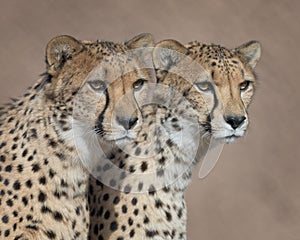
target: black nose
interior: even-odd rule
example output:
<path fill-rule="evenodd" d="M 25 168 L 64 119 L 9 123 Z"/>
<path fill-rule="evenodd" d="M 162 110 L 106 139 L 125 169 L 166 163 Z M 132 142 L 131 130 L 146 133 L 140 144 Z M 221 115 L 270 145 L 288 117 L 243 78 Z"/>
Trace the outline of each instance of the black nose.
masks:
<path fill-rule="evenodd" d="M 117 116 L 117 118 L 116 118 L 118 123 L 123 126 L 126 130 L 128 130 L 132 128 L 136 125 L 138 119 L 137 117 L 133 117 L 133 118 L 123 116 L 121 117 Z"/>
<path fill-rule="evenodd" d="M 245 116 L 239 115 L 229 115 L 224 117 L 225 121 L 234 129 L 238 128 L 244 121 L 246 118 Z"/>

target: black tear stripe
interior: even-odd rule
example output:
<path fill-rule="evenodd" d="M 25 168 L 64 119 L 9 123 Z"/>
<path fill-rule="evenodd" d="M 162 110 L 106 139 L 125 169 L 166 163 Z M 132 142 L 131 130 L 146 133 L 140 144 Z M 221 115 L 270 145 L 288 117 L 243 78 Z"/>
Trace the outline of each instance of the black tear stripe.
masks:
<path fill-rule="evenodd" d="M 214 117 L 214 112 L 217 107 L 219 104 L 219 100 L 218 100 L 216 92 L 214 87 L 212 87 L 211 91 L 212 91 L 214 99 L 214 105 L 210 113 L 207 117 L 207 124 L 209 127 L 210 130 L 211 128 L 211 121 Z"/>
<path fill-rule="evenodd" d="M 102 133 L 103 131 L 103 123 L 105 112 L 107 109 L 109 105 L 110 99 L 109 101 L 109 96 L 107 88 L 104 92 L 105 96 L 105 97 L 106 102 L 104 108 L 100 114 L 98 118 L 97 125 L 97 127 L 98 131 Z"/>

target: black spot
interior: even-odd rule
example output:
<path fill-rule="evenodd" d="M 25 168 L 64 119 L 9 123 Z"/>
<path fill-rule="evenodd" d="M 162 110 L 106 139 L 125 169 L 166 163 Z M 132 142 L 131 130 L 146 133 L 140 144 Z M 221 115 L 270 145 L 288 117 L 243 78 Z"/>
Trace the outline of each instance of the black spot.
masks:
<path fill-rule="evenodd" d="M 145 162 L 142 162 L 141 167 L 140 167 L 142 172 L 146 171 L 148 169 L 148 165 L 147 162 L 143 161 Z"/>
<path fill-rule="evenodd" d="M 18 172 L 21 173 L 22 172 L 24 167 L 23 166 L 22 164 L 19 164 L 17 167 Z"/>
<path fill-rule="evenodd" d="M 30 179 L 25 182 L 26 187 L 31 188 L 32 187 L 32 183 Z"/>
<path fill-rule="evenodd" d="M 153 236 L 158 235 L 158 231 L 156 230 L 146 230 L 146 236 L 149 237 L 155 237 Z"/>
<path fill-rule="evenodd" d="M 104 218 L 107 219 L 109 219 L 110 215 L 110 211 L 107 210 L 104 214 Z"/>
<path fill-rule="evenodd" d="M 11 207 L 12 205 L 13 207 L 13 201 L 10 199 L 9 198 L 6 202 L 7 206 Z"/>
<path fill-rule="evenodd" d="M 79 217 L 80 213 L 80 208 L 78 207 L 76 207 L 75 211 L 76 215 L 78 215 Z"/>
<path fill-rule="evenodd" d="M 9 217 L 6 215 L 5 214 L 2 218 L 2 222 L 6 224 L 9 222 Z"/>
<path fill-rule="evenodd" d="M 22 153 L 22 157 L 25 157 L 27 155 L 28 151 L 26 148 Z"/>
<path fill-rule="evenodd" d="M 102 230 L 104 228 L 104 224 L 101 223 L 99 227 L 99 230 Z"/>
<path fill-rule="evenodd" d="M 131 217 L 129 217 L 128 222 L 129 226 L 132 226 L 134 221 L 133 221 Z"/>
<path fill-rule="evenodd" d="M 13 185 L 14 190 L 19 190 L 21 187 L 21 185 L 19 181 L 17 180 L 16 180 Z"/>
<path fill-rule="evenodd" d="M 145 216 L 143 222 L 145 224 L 149 223 L 150 220 L 149 219 L 147 216 Z"/>
<path fill-rule="evenodd" d="M 6 173 L 7 172 L 11 172 L 12 168 L 12 166 L 11 165 L 7 165 L 5 168 Z"/>
<path fill-rule="evenodd" d="M 46 206 L 42 206 L 41 208 L 41 212 L 44 213 L 50 213 L 53 211 L 51 209 Z"/>
<path fill-rule="evenodd" d="M 68 183 L 63 179 L 61 179 L 61 186 L 64 187 L 68 187 Z"/>
<path fill-rule="evenodd" d="M 135 216 L 137 216 L 139 212 L 138 208 L 137 210 L 136 208 L 133 212 Z"/>
<path fill-rule="evenodd" d="M 138 201 L 136 197 L 134 197 L 131 201 L 132 205 L 136 205 Z"/>
<path fill-rule="evenodd" d="M 18 215 L 18 212 L 17 211 L 13 211 L 14 218 L 15 217 L 19 216 Z"/>
<path fill-rule="evenodd" d="M 6 237 L 8 237 L 10 234 L 10 230 L 5 230 L 4 235 Z"/>
<path fill-rule="evenodd" d="M 131 238 L 133 238 L 135 234 L 135 233 L 134 229 L 132 229 L 129 234 Z"/>
<path fill-rule="evenodd" d="M 125 205 L 122 206 L 122 211 L 124 214 L 127 213 L 127 206 Z"/>
<path fill-rule="evenodd" d="M 137 147 L 135 151 L 135 155 L 137 156 L 140 155 L 141 151 L 140 147 Z"/>
<path fill-rule="evenodd" d="M 178 218 L 181 218 L 182 216 L 182 208 L 179 209 L 177 214 Z"/>
<path fill-rule="evenodd" d="M 98 224 L 95 224 L 93 230 L 94 234 L 97 235 L 98 235 L 99 231 L 98 226 Z"/>
<path fill-rule="evenodd" d="M 38 201 L 40 202 L 44 202 L 46 200 L 47 196 L 45 194 L 45 192 L 44 194 L 41 190 L 38 196 Z"/>
<path fill-rule="evenodd" d="M 4 155 L 1 155 L 0 158 L 0 162 L 5 162 L 6 158 Z"/>
<path fill-rule="evenodd" d="M 26 206 L 28 205 L 28 199 L 26 197 L 22 197 L 22 201 L 25 207 Z"/>
<path fill-rule="evenodd" d="M 53 212 L 53 218 L 57 221 L 62 221 L 63 217 L 61 213 L 57 211 Z"/>
<path fill-rule="evenodd" d="M 113 202 L 116 206 L 120 201 L 120 198 L 117 196 L 116 196 L 113 201 Z"/>
<path fill-rule="evenodd" d="M 38 172 L 40 169 L 40 167 L 38 163 L 34 163 L 36 164 L 32 164 L 32 171 L 34 172 Z"/>
<path fill-rule="evenodd" d="M 10 117 L 7 122 L 9 123 L 13 121 L 14 119 L 14 117 Z"/>
<path fill-rule="evenodd" d="M 36 231 L 40 230 L 39 229 L 38 226 L 34 225 L 26 225 L 25 228 L 30 229 Z"/>
<path fill-rule="evenodd" d="M 51 179 L 55 176 L 56 172 L 52 169 L 50 169 L 49 172 L 49 176 Z"/>
<path fill-rule="evenodd" d="M 166 142 L 166 144 L 170 147 L 174 146 L 173 145 L 173 143 L 171 139 L 168 139 Z"/>
<path fill-rule="evenodd" d="M 108 195 L 107 193 L 103 195 L 103 200 L 106 201 L 109 199 L 109 193 Z"/>
<path fill-rule="evenodd" d="M 56 156 L 62 161 L 64 161 L 66 157 L 65 156 L 63 153 L 55 153 Z"/>
<path fill-rule="evenodd" d="M 46 236 L 50 239 L 55 239 L 56 238 L 56 234 L 51 230 L 46 231 L 44 232 Z"/>
<path fill-rule="evenodd" d="M 44 176 L 42 177 L 40 177 L 39 182 L 41 185 L 45 185 L 46 183 L 46 177 Z"/>
<path fill-rule="evenodd" d="M 163 155 L 159 160 L 159 163 L 163 165 L 163 163 L 164 165 L 166 160 L 164 156 Z"/>
<path fill-rule="evenodd" d="M 153 195 L 157 192 L 156 191 L 155 187 L 152 185 L 151 184 L 148 190 L 149 195 Z"/>
<path fill-rule="evenodd" d="M 114 221 L 110 224 L 110 230 L 112 231 L 116 231 L 118 228 L 118 223 Z"/>
<path fill-rule="evenodd" d="M 159 199 L 158 198 L 155 202 L 155 207 L 158 208 L 162 207 L 163 206 L 163 202 Z"/>
<path fill-rule="evenodd" d="M 102 235 L 101 234 L 98 238 L 98 240 L 104 240 L 104 239 Z"/>
<path fill-rule="evenodd" d="M 130 166 L 129 167 L 129 172 L 134 173 L 136 171 L 134 166 L 132 165 Z"/>
<path fill-rule="evenodd" d="M 165 211 L 167 221 L 171 221 L 172 220 L 172 216 L 170 212 Z"/>

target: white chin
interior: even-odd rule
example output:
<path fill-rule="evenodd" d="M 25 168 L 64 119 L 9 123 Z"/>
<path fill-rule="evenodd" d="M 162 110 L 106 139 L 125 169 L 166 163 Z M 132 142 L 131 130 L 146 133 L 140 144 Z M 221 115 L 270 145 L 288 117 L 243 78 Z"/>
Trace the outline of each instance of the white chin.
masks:
<path fill-rule="evenodd" d="M 224 138 L 225 143 L 230 144 L 228 143 L 232 143 L 239 137 L 235 136 L 229 136 Z"/>

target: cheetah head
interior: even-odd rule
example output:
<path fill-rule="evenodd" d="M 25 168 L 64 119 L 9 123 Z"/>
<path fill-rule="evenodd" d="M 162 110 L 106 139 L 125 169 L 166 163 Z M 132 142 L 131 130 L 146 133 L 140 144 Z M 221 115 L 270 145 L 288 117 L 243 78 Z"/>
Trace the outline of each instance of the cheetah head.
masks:
<path fill-rule="evenodd" d="M 260 58 L 261 52 L 261 47 L 259 42 L 251 41 L 231 50 L 225 48 L 214 44 L 207 45 L 194 42 L 184 46 L 173 40 L 166 40 L 157 44 L 154 51 L 154 59 L 155 67 L 159 69 L 167 70 L 168 74 L 162 78 L 161 83 L 171 86 L 181 93 L 188 102 L 196 115 L 200 124 L 209 135 L 226 143 L 234 141 L 235 139 L 244 135 L 247 129 L 249 121 L 247 110 L 254 94 L 255 84 L 256 78 L 254 72 L 254 68 Z M 181 113 L 184 113 L 184 108 Z"/>
<path fill-rule="evenodd" d="M 84 132 L 88 135 L 90 133 L 95 134 L 102 139 L 109 141 L 120 141 L 127 138 L 135 138 L 138 131 L 142 123 L 138 103 L 146 95 L 145 90 L 145 83 L 155 81 L 153 75 L 149 69 L 152 63 L 150 49 L 153 45 L 153 39 L 151 34 L 142 34 L 123 44 L 117 44 L 110 42 L 99 42 L 79 41 L 69 36 L 61 36 L 53 39 L 47 44 L 46 55 L 47 69 L 51 83 L 51 87 L 47 90 L 47 99 L 53 103 L 53 114 L 56 119 L 57 127 L 60 133 L 63 135 L 76 125 Z"/>

